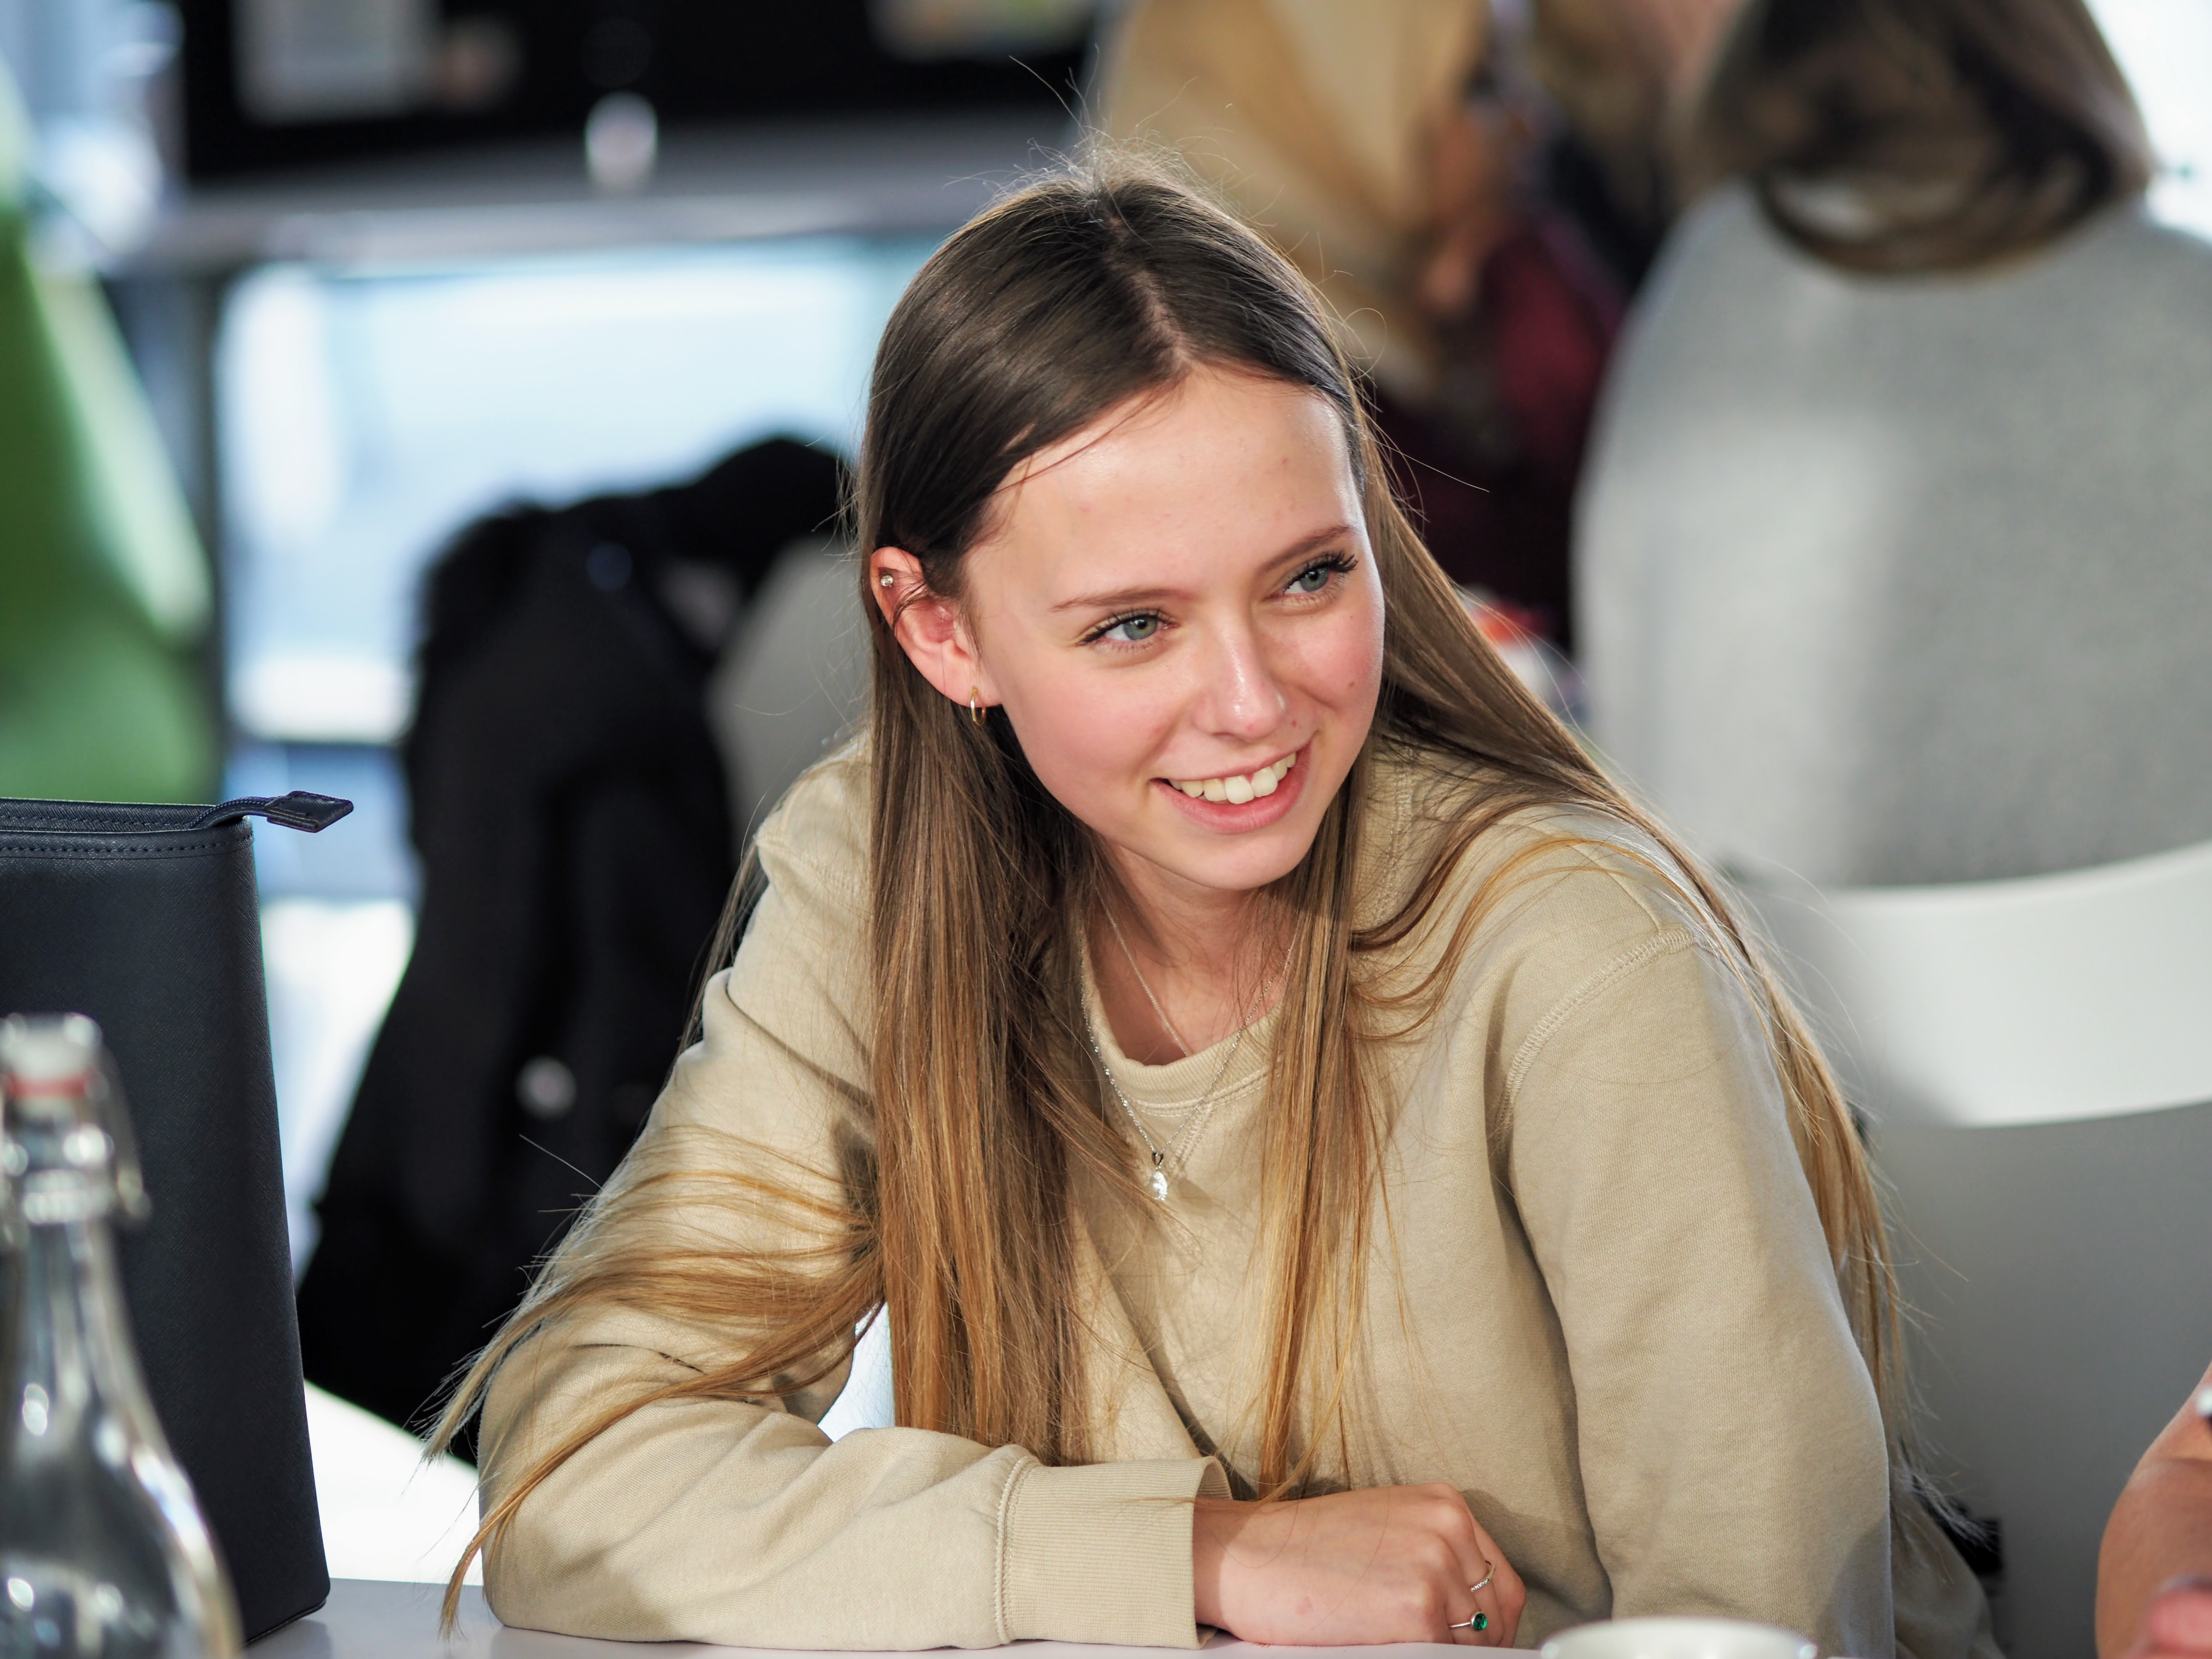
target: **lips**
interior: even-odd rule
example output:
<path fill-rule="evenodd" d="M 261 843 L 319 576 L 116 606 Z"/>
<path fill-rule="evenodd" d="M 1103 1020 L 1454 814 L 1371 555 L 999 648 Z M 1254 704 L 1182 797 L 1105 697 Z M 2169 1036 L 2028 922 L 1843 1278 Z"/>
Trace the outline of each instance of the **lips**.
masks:
<path fill-rule="evenodd" d="M 1248 774 L 1192 780 L 1170 780 L 1173 787 L 1191 799 L 1238 805 L 1273 794 L 1297 763 L 1296 752 Z"/>

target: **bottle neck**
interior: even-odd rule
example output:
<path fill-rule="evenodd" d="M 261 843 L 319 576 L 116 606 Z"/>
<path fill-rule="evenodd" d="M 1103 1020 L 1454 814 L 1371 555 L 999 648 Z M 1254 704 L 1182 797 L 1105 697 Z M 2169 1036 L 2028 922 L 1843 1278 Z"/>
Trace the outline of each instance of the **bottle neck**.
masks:
<path fill-rule="evenodd" d="M 0 1381 L 0 1537 L 9 1547 L 7 1596 L 0 1601 L 0 1650 L 15 1651 L 159 1652 L 177 1656 L 234 1655 L 240 1647 L 236 1606 L 188 1480 L 167 1447 L 137 1364 L 118 1272 L 110 1217 L 143 1213 L 143 1196 L 125 1115 L 88 1019 L 0 1020 L 0 1232 L 11 1259 L 4 1376 Z"/>
<path fill-rule="evenodd" d="M 9 1415 L 6 1426 L 20 1455 L 35 1455 L 39 1445 L 65 1445 L 112 1421 L 135 1437 L 143 1437 L 145 1395 L 130 1340 L 112 1233 L 104 1218 L 90 1218 L 21 1227 L 15 1261 L 6 1397 L 0 1405 Z"/>

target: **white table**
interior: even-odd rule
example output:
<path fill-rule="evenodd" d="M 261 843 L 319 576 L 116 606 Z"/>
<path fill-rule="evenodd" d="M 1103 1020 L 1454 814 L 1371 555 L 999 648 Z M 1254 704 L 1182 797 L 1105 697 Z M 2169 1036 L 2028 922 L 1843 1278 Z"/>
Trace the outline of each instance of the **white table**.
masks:
<path fill-rule="evenodd" d="M 659 1659 L 744 1652 L 769 1659 L 823 1659 L 823 1656 L 772 1650 L 738 1650 L 687 1644 L 640 1644 L 571 1638 L 501 1626 L 491 1614 L 478 1588 L 465 1589 L 459 1630 L 450 1644 L 437 1632 L 442 1587 L 422 1583 L 341 1579 L 335 1582 L 325 1608 L 276 1632 L 248 1650 L 251 1659 Z M 1170 1650 L 1043 1642 L 1020 1643 L 1020 1659 L 1161 1659 Z M 1313 1648 L 1297 1650 L 1300 1659 L 1436 1659 L 1462 1651 L 1447 1644 L 1411 1644 L 1386 1648 Z M 1207 1645 L 1208 1653 L 1245 1650 L 1250 1645 L 1218 1635 Z M 1253 1656 L 1278 1650 L 1253 1649 Z"/>

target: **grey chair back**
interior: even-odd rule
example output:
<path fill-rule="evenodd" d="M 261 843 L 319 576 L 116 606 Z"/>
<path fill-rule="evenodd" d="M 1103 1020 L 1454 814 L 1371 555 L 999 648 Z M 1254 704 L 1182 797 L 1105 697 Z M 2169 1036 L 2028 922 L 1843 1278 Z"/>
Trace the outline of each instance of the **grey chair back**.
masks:
<path fill-rule="evenodd" d="M 1738 877 L 1868 1126 L 1876 1164 L 1890 1184 L 1893 1236 L 1934 1474 L 2002 1529 L 2004 1578 L 1996 1601 L 2001 1643 L 2014 1659 L 2067 1659 L 2092 1651 L 2098 1544 L 2112 1504 L 2139 1456 L 2212 1358 L 2212 846 L 2061 875 L 1951 886 L 1820 891 L 1771 876 Z"/>

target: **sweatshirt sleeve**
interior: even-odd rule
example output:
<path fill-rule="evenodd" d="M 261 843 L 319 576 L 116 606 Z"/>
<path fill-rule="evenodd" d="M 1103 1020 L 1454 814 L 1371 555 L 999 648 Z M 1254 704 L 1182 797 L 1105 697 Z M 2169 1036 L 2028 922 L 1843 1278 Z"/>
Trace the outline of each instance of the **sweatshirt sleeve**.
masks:
<path fill-rule="evenodd" d="M 864 1650 L 994 1645 L 1024 1638 L 1167 1646 L 1196 1646 L 1191 1581 L 1191 1499 L 1226 1490 L 1218 1466 L 1195 1457 L 1048 1468 L 1025 1451 L 911 1428 L 860 1430 L 832 1444 L 816 1425 L 846 1379 L 844 1365 L 814 1383 L 756 1400 L 669 1402 L 643 1408 L 592 1440 L 529 1494 L 486 1557 L 488 1599 L 504 1622 L 580 1636 L 805 1649 Z M 732 969 L 708 983 L 701 1042 L 684 1055 L 600 1212 L 615 1224 L 583 1223 L 567 1249 L 677 1249 L 705 1255 L 821 1246 L 785 1209 L 708 1196 L 748 1191 L 764 1176 L 838 1203 L 866 1147 L 864 931 L 851 889 L 817 858 L 763 857 L 771 882 Z M 544 1454 L 613 1402 L 743 1352 L 744 1331 L 632 1306 L 599 1308 L 544 1327 L 503 1364 L 486 1401 L 482 1479 L 487 1508 Z"/>
<path fill-rule="evenodd" d="M 1877 1656 L 1892 1653 L 1890 1492 L 1886 1439 L 1873 1383 L 1850 1331 L 1766 1042 L 1747 992 L 1684 927 L 1659 922 L 1589 962 L 1519 1044 L 1505 1076 L 1510 1127 L 1506 1175 L 1559 1320 L 1573 1382 L 1579 1467 L 1598 1552 L 1611 1582 L 1613 1615 L 1713 1614 L 1778 1624 L 1812 1634 L 1826 1651 Z"/>

